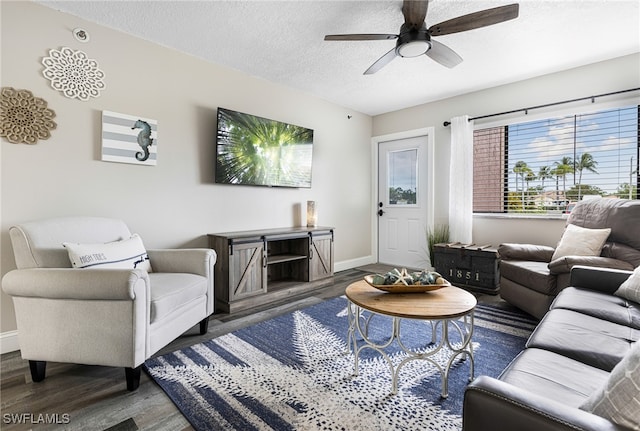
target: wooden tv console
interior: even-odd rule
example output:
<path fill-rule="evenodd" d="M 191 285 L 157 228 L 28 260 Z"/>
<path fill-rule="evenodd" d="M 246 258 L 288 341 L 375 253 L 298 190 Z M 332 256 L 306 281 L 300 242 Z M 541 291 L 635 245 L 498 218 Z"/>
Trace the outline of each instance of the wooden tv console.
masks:
<path fill-rule="evenodd" d="M 217 261 L 215 267 L 215 311 L 230 313 L 248 309 L 324 287 L 333 283 L 334 261 L 333 249 L 334 229 L 330 227 L 294 227 L 273 229 L 208 234 L 209 247 L 217 252 Z"/>

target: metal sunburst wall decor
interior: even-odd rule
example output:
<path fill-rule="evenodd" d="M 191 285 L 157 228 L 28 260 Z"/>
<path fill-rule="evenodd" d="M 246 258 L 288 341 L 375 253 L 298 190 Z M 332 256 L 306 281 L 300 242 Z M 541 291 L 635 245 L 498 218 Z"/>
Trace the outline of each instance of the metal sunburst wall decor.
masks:
<path fill-rule="evenodd" d="M 52 120 L 55 116 L 55 112 L 47 107 L 47 103 L 44 99 L 35 97 L 29 90 L 19 90 L 9 87 L 2 87 L 0 95 L 0 136 L 6 138 L 9 142 L 17 144 L 21 143 L 32 144 L 36 144 L 39 139 L 47 139 L 51 136 L 50 131 L 56 128 L 56 123 Z"/>
<path fill-rule="evenodd" d="M 45 67 L 43 74 L 45 78 L 51 81 L 52 88 L 61 92 L 68 98 L 76 98 L 85 101 L 93 97 L 99 97 L 101 92 L 106 86 L 104 81 L 105 73 L 99 68 L 96 60 L 88 58 L 84 52 L 80 51 L 75 51 L 69 47 L 64 47 L 59 50 L 53 49 L 49 50 L 49 56 L 42 59 L 42 63 Z"/>

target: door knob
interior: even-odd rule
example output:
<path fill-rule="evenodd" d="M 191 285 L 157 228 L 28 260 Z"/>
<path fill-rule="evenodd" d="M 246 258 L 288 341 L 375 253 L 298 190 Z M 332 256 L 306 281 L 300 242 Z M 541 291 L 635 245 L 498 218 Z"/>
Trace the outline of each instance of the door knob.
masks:
<path fill-rule="evenodd" d="M 378 212 L 378 215 L 381 216 L 385 213 L 384 212 L 381 208 Z"/>

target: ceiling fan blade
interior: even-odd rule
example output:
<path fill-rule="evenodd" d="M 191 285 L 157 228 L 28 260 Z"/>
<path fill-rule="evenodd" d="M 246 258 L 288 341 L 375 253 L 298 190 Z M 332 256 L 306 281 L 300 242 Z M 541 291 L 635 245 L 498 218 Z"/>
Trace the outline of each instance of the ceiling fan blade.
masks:
<path fill-rule="evenodd" d="M 326 41 L 355 41 L 378 40 L 386 40 L 397 39 L 398 35 L 390 34 L 347 34 L 343 35 L 326 35 L 324 39 Z"/>
<path fill-rule="evenodd" d="M 432 39 L 430 42 L 432 47 L 426 52 L 426 55 L 435 61 L 448 68 L 452 68 L 460 64 L 463 60 L 457 53 L 447 46 Z"/>
<path fill-rule="evenodd" d="M 396 56 L 396 51 L 395 47 L 389 51 L 370 66 L 364 73 L 366 75 L 375 73 L 392 61 Z"/>
<path fill-rule="evenodd" d="M 431 36 L 438 36 L 460 32 L 475 29 L 503 22 L 509 20 L 514 19 L 518 17 L 519 7 L 518 3 L 509 5 L 493 8 L 465 15 L 445 21 L 435 25 L 431 26 L 428 30 Z"/>
<path fill-rule="evenodd" d="M 428 6 L 428 0 L 422 0 L 418 1 L 412 0 L 404 0 L 402 8 L 402 12 L 404 16 L 406 25 L 407 23 L 411 29 L 419 29 L 423 26 L 427 12 Z"/>

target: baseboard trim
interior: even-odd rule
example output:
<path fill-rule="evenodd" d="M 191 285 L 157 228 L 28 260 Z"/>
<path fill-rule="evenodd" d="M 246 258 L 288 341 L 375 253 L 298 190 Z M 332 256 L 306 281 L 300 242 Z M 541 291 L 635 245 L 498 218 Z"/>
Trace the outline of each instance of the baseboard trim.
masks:
<path fill-rule="evenodd" d="M 372 264 L 378 262 L 374 256 L 370 255 L 371 256 L 367 256 L 355 259 L 344 261 L 334 263 L 334 271 L 337 272 L 354 268 L 361 266 Z"/>
<path fill-rule="evenodd" d="M 20 350 L 18 338 L 18 331 L 8 331 L 0 334 L 0 354 L 3 354 L 11 352 Z"/>

